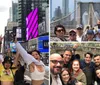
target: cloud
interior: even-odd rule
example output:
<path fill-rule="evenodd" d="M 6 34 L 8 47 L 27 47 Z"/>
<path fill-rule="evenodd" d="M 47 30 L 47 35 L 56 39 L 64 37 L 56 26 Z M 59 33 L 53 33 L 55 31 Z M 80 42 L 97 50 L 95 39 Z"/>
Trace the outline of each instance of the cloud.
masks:
<path fill-rule="evenodd" d="M 4 12 L 7 11 L 8 7 L 2 6 L 0 6 L 0 12 Z"/>

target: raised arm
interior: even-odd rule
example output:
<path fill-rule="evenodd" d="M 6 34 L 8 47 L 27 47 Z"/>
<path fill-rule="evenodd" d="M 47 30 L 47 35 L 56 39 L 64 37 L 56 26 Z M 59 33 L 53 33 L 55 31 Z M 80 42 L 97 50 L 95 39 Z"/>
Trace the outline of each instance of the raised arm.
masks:
<path fill-rule="evenodd" d="M 32 55 L 28 54 L 24 48 L 20 45 L 20 43 L 15 40 L 16 46 L 17 49 L 20 54 L 24 60 L 26 64 L 27 62 L 28 66 L 30 64 L 33 62 L 35 63 L 33 64 L 39 65 L 43 65 L 43 64 L 35 59 Z"/>
<path fill-rule="evenodd" d="M 1 51 L 1 46 L 3 38 L 1 34 L 0 36 L 0 53 Z"/>
<path fill-rule="evenodd" d="M 14 57 L 14 63 L 12 63 L 16 66 L 15 67 L 19 64 L 18 63 L 20 56 L 19 52 L 18 51 Z"/>

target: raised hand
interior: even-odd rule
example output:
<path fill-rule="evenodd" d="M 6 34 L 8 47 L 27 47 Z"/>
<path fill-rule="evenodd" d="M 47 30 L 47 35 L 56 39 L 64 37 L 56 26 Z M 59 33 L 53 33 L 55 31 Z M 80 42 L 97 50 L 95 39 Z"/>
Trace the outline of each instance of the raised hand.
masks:
<path fill-rule="evenodd" d="M 3 38 L 1 34 L 0 37 L 0 42 L 2 42 Z"/>
<path fill-rule="evenodd" d="M 17 43 L 17 37 L 15 37 L 15 41 L 13 42 Z"/>

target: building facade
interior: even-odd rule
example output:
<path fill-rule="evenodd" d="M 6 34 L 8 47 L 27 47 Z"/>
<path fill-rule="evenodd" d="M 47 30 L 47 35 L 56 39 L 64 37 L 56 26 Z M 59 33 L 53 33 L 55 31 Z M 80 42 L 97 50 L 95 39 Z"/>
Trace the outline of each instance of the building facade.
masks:
<path fill-rule="evenodd" d="M 63 16 L 67 16 L 69 13 L 69 0 L 62 0 L 62 12 Z"/>
<path fill-rule="evenodd" d="M 44 20 L 42 19 L 45 19 L 45 7 L 49 4 L 49 0 L 18 0 L 18 18 L 19 16 L 18 21 L 20 28 L 21 26 L 22 32 L 22 36 L 23 40 L 26 40 L 26 18 L 29 13 L 36 8 L 38 8 L 38 16 L 39 18 L 38 23 L 40 23 Z"/>

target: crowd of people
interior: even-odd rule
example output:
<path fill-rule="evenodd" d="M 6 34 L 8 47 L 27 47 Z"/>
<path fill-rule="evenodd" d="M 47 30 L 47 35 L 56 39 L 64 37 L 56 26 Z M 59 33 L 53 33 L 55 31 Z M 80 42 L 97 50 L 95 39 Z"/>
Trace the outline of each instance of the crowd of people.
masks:
<path fill-rule="evenodd" d="M 54 33 L 56 37 L 51 37 L 50 41 L 75 41 L 79 42 L 84 41 L 100 41 L 100 30 L 98 26 L 98 29 L 92 28 L 89 26 L 88 25 L 85 29 L 82 25 L 77 25 L 76 29 L 72 29 L 67 32 L 65 27 L 64 26 L 59 24 L 60 25 L 55 26 L 54 31 Z"/>
<path fill-rule="evenodd" d="M 83 56 L 81 56 L 78 54 L 73 54 L 73 51 L 69 49 L 66 49 L 63 54 L 56 53 L 52 53 L 50 56 L 50 85 L 100 85 L 100 55 L 98 54 L 93 55 L 91 52 L 86 52 L 83 57 L 82 59 L 81 57 Z M 98 84 L 95 84 L 96 83 Z"/>
<path fill-rule="evenodd" d="M 15 38 L 15 41 L 14 41 L 16 45 L 17 51 L 15 55 L 16 56 L 10 56 L 7 54 L 8 55 L 0 54 L 0 85 L 46 85 L 44 83 L 44 76 L 46 71 L 49 72 L 49 71 L 42 61 L 41 60 L 41 56 L 39 51 L 38 50 L 34 50 L 30 52 L 27 52 L 21 45 L 17 40 L 17 38 Z M 24 75 L 27 65 L 28 67 L 31 79 L 31 84 L 30 83 L 26 83 L 24 79 Z M 0 36 L 0 41 L 2 45 L 2 38 L 3 40 L 2 36 Z M 21 60 L 23 59 L 24 63 L 23 65 L 21 64 L 22 62 Z"/>

